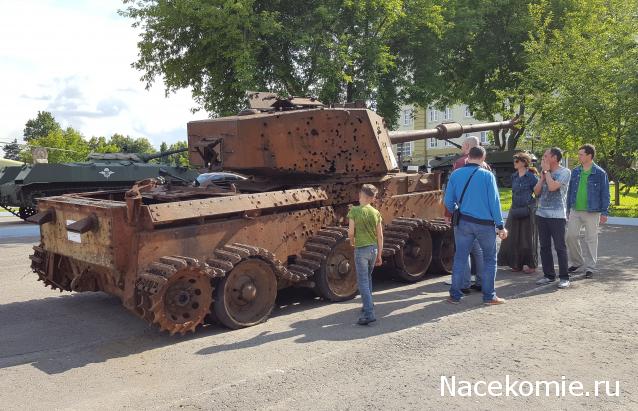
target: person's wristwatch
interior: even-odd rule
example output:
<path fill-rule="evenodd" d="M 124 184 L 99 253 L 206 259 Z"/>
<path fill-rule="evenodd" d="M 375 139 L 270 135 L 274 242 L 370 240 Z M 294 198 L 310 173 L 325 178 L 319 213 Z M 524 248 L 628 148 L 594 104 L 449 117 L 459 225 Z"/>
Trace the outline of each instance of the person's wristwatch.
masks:
<path fill-rule="evenodd" d="M 547 174 L 548 172 L 548 170 L 543 170 L 542 172 L 543 174 Z"/>

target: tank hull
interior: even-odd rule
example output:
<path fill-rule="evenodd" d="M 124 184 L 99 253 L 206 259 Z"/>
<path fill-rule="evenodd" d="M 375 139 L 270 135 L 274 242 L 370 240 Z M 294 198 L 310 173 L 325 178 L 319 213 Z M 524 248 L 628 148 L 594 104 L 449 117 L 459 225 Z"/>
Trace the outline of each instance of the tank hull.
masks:
<path fill-rule="evenodd" d="M 272 191 L 151 204 L 136 204 L 127 200 L 123 192 L 105 192 L 69 195 L 41 199 L 38 206 L 40 214 L 51 212 L 56 216 L 41 225 L 41 244 L 34 248 L 32 267 L 46 285 L 65 291 L 102 291 L 119 297 L 128 310 L 172 333 L 189 331 L 206 321 L 172 323 L 151 309 L 150 302 L 166 282 L 166 277 L 172 278 L 176 266 L 190 263 L 190 269 L 207 278 L 213 293 L 238 265 L 250 259 L 256 259 L 266 264 L 274 275 L 276 289 L 294 286 L 317 288 L 318 272 L 325 268 L 324 261 L 337 258 L 333 249 L 336 244 L 348 255 L 340 260 L 350 278 L 354 273 L 351 248 L 344 244 L 348 209 L 357 202 L 359 184 L 325 180 L 309 186 Z M 397 174 L 370 178 L 366 181 L 379 187 L 380 195 L 375 205 L 381 213 L 387 229 L 402 218 L 407 219 L 404 227 L 399 224 L 393 241 L 391 231 L 383 251 L 385 269 L 405 274 L 401 243 L 402 230 L 426 230 L 430 243 L 450 230 L 442 221 L 443 213 L 442 197 L 437 174 Z M 68 226 L 93 215 L 99 223 L 94 228 L 83 233 L 69 231 Z M 354 295 L 348 287 L 341 284 L 341 291 L 330 292 L 329 299 L 340 300 Z M 203 301 L 211 307 L 192 316 L 209 318 L 214 311 L 215 296 Z M 430 265 L 433 246 L 421 251 L 427 255 L 419 271 L 427 270 Z M 224 325 L 236 328 L 252 323 L 230 321 Z M 443 274 L 450 271 L 438 269 L 438 273 Z"/>

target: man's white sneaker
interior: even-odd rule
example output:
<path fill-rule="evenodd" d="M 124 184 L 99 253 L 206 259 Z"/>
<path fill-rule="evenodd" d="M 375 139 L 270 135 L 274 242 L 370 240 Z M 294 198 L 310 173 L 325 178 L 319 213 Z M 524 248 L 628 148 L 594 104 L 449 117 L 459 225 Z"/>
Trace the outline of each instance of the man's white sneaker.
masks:
<path fill-rule="evenodd" d="M 538 285 L 545 285 L 555 281 L 555 280 L 547 278 L 548 277 L 543 277 L 536 281 L 537 286 Z"/>
<path fill-rule="evenodd" d="M 558 286 L 558 288 L 562 289 L 567 288 L 570 286 L 570 281 L 568 280 L 560 280 Z"/>

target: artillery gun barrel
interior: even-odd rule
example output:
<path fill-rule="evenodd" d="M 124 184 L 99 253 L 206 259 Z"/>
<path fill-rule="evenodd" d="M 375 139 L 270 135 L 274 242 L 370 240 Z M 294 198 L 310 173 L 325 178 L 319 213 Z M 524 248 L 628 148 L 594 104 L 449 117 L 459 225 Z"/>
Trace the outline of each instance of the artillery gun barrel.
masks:
<path fill-rule="evenodd" d="M 419 140 L 427 138 L 434 138 L 442 140 L 454 139 L 459 137 L 466 133 L 482 131 L 494 131 L 511 128 L 518 122 L 516 119 L 506 121 L 467 125 L 462 125 L 458 123 L 442 123 L 431 129 L 396 131 L 389 131 L 389 137 L 393 145 L 394 144 Z"/>
<path fill-rule="evenodd" d="M 158 153 L 145 155 L 141 155 L 139 156 L 142 161 L 147 162 L 154 159 L 163 157 L 179 153 L 184 152 L 188 150 L 188 146 L 183 148 L 177 149 Z"/>

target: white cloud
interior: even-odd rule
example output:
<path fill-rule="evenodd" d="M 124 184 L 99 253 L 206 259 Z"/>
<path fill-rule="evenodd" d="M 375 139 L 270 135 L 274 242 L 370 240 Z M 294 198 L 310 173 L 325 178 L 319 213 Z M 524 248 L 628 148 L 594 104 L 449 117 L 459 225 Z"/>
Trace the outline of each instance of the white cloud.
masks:
<path fill-rule="evenodd" d="M 191 120 L 204 118 L 207 114 L 201 111 L 194 115 L 190 111 L 195 105 L 188 90 L 183 90 L 166 98 L 161 80 L 150 90 L 145 90 L 144 85 L 139 79 L 142 74 L 129 66 L 137 57 L 137 31 L 131 27 L 131 21 L 116 14 L 123 6 L 120 0 L 32 0 L 24 1 L 3 2 L 0 18 L 0 106 L 0 141 L 21 137 L 25 122 L 36 115 L 38 110 L 51 111 L 62 125 L 75 127 L 88 137 L 95 135 L 110 135 L 116 132 L 139 137 L 148 137 L 157 147 L 162 140 L 169 142 L 186 139 L 186 123 Z"/>

